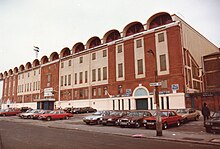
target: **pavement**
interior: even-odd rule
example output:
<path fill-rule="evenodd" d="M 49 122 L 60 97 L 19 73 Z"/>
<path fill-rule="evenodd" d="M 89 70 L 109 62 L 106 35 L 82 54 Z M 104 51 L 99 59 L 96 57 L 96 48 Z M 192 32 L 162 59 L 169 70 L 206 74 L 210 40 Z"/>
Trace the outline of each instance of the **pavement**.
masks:
<path fill-rule="evenodd" d="M 86 115 L 82 115 L 78 117 L 77 116 L 67 120 L 45 121 L 33 120 L 25 119 L 21 119 L 17 117 L 0 117 L 0 121 L 11 121 L 21 123 L 25 123 L 25 124 L 42 126 L 51 128 L 62 129 L 74 130 L 87 131 L 97 133 L 105 133 L 115 135 L 119 135 L 137 138 L 157 139 L 173 141 L 185 142 L 194 143 L 205 144 L 209 144 L 215 146 L 219 146 L 220 149 L 220 134 L 215 134 L 207 133 L 203 131 L 193 131 L 185 130 L 179 131 L 180 128 L 185 126 L 181 126 L 177 128 L 172 128 L 165 130 L 162 131 L 163 136 L 156 136 L 156 130 L 148 129 L 143 128 L 145 127 L 137 128 L 124 128 L 112 126 L 92 125 L 87 125 L 82 122 L 82 117 Z M 202 123 L 202 121 L 194 124 L 199 126 L 200 128 L 199 123 Z"/>

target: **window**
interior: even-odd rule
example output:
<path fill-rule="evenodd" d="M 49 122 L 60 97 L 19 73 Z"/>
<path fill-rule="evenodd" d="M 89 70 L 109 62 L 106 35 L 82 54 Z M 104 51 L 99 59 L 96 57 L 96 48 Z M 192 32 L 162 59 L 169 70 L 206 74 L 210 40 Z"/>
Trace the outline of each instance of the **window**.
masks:
<path fill-rule="evenodd" d="M 36 71 L 34 71 L 34 77 L 36 75 Z"/>
<path fill-rule="evenodd" d="M 32 87 L 32 83 L 31 82 L 29 87 L 31 92 Z"/>
<path fill-rule="evenodd" d="M 65 84 L 64 84 L 66 87 L 67 83 L 67 75 L 65 75 Z"/>
<path fill-rule="evenodd" d="M 63 86 L 63 76 L 61 76 L 61 86 Z"/>
<path fill-rule="evenodd" d="M 104 95 L 108 95 L 107 87 L 104 87 Z"/>
<path fill-rule="evenodd" d="M 47 77 L 47 82 L 50 83 L 51 81 L 51 74 L 48 74 Z"/>
<path fill-rule="evenodd" d="M 28 73 L 28 77 L 30 77 L 30 73 Z"/>
<path fill-rule="evenodd" d="M 79 59 L 79 63 L 83 63 L 83 57 L 80 57 Z"/>
<path fill-rule="evenodd" d="M 159 35 L 158 33 L 158 42 L 163 42 L 164 40 L 164 33 L 160 33 Z"/>
<path fill-rule="evenodd" d="M 78 83 L 82 83 L 83 81 L 83 72 L 80 72 L 80 81 L 79 79 L 80 82 Z"/>
<path fill-rule="evenodd" d="M 167 70 L 166 65 L 166 55 L 164 54 L 162 55 L 160 55 L 160 71 L 166 71 Z"/>
<path fill-rule="evenodd" d="M 98 88 L 98 96 L 101 96 L 101 88 Z"/>
<path fill-rule="evenodd" d="M 101 79 L 101 68 L 98 68 L 98 81 L 102 80 Z"/>
<path fill-rule="evenodd" d="M 77 98 L 77 94 L 78 94 L 76 89 L 74 92 L 74 97 Z"/>
<path fill-rule="evenodd" d="M 69 60 L 68 65 L 69 66 L 71 66 L 71 60 Z"/>
<path fill-rule="evenodd" d="M 103 67 L 103 80 L 107 80 L 107 67 Z"/>
<path fill-rule="evenodd" d="M 141 59 L 139 60 L 138 61 L 138 74 L 143 74 L 143 60 Z"/>
<path fill-rule="evenodd" d="M 35 82 L 33 82 L 33 91 L 35 91 Z M 19 87 L 20 87 L 20 86 L 19 85 Z"/>
<path fill-rule="evenodd" d="M 96 69 L 93 69 L 92 72 L 92 81 L 96 81 Z"/>
<path fill-rule="evenodd" d="M 107 50 L 103 50 L 103 57 L 106 57 L 107 55 Z"/>
<path fill-rule="evenodd" d="M 123 77 L 123 64 L 121 63 L 119 64 L 118 65 L 118 77 L 120 77 L 118 78 Z"/>
<path fill-rule="evenodd" d="M 64 62 L 61 63 L 61 68 L 64 68 Z"/>
<path fill-rule="evenodd" d="M 89 82 L 88 81 L 88 71 L 85 71 L 85 83 Z"/>
<path fill-rule="evenodd" d="M 79 92 L 79 96 L 82 97 L 83 97 L 83 89 L 80 89 Z"/>
<path fill-rule="evenodd" d="M 92 60 L 95 60 L 96 58 L 96 53 L 92 53 Z"/>
<path fill-rule="evenodd" d="M 75 84 L 77 84 L 77 73 L 75 73 Z"/>
<path fill-rule="evenodd" d="M 88 97 L 88 89 L 87 88 L 83 91 L 85 91 L 85 97 Z"/>
<path fill-rule="evenodd" d="M 93 88 L 92 91 L 92 95 L 95 96 L 96 96 L 96 88 Z"/>
<path fill-rule="evenodd" d="M 138 48 L 142 47 L 142 39 L 138 39 L 137 41 L 136 39 L 136 48 Z"/>
<path fill-rule="evenodd" d="M 68 77 L 68 85 L 71 85 L 71 74 L 69 74 Z"/>
<path fill-rule="evenodd" d="M 117 50 L 118 53 L 122 53 L 122 45 L 118 45 Z"/>

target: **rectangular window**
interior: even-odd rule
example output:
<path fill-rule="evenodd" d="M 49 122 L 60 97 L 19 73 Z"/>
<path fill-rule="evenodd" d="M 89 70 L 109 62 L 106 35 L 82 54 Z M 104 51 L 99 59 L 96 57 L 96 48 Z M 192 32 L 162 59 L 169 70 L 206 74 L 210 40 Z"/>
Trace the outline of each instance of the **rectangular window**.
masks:
<path fill-rule="evenodd" d="M 122 53 L 122 45 L 118 45 L 117 47 L 117 51 L 118 53 Z"/>
<path fill-rule="evenodd" d="M 33 91 L 35 91 L 35 82 L 33 82 Z"/>
<path fill-rule="evenodd" d="M 122 94 L 122 85 L 119 85 L 118 88 L 118 94 Z"/>
<path fill-rule="evenodd" d="M 34 77 L 36 75 L 36 71 L 34 71 Z"/>
<path fill-rule="evenodd" d="M 83 57 L 80 57 L 79 59 L 79 63 L 83 63 Z"/>
<path fill-rule="evenodd" d="M 61 63 L 61 68 L 64 68 L 64 62 Z"/>
<path fill-rule="evenodd" d="M 139 59 L 141 60 L 138 60 L 138 74 L 143 74 L 143 59 Z"/>
<path fill-rule="evenodd" d="M 103 67 L 103 80 L 107 80 L 107 67 Z"/>
<path fill-rule="evenodd" d="M 48 83 L 52 82 L 51 81 L 51 74 L 48 74 L 47 79 Z"/>
<path fill-rule="evenodd" d="M 89 82 L 88 81 L 88 71 L 85 71 L 85 83 Z"/>
<path fill-rule="evenodd" d="M 160 33 L 159 35 L 158 33 L 158 42 L 163 42 L 164 40 L 164 33 Z"/>
<path fill-rule="evenodd" d="M 82 83 L 83 81 L 83 72 L 80 72 L 80 81 L 79 79 L 80 82 L 78 83 Z"/>
<path fill-rule="evenodd" d="M 136 48 L 138 48 L 142 47 L 142 39 L 138 39 L 137 41 L 136 39 Z"/>
<path fill-rule="evenodd" d="M 92 53 L 92 60 L 95 60 L 96 58 L 96 53 Z"/>
<path fill-rule="evenodd" d="M 101 96 L 101 88 L 98 88 L 98 96 Z"/>
<path fill-rule="evenodd" d="M 61 86 L 63 86 L 63 76 L 61 76 Z"/>
<path fill-rule="evenodd" d="M 77 94 L 78 94 L 76 89 L 74 92 L 74 97 L 77 98 Z"/>
<path fill-rule="evenodd" d="M 166 55 L 164 54 L 162 55 L 160 55 L 160 71 L 166 71 L 167 70 L 166 65 Z"/>
<path fill-rule="evenodd" d="M 79 95 L 82 99 L 83 95 L 83 89 L 80 89 L 79 91 Z"/>
<path fill-rule="evenodd" d="M 85 91 L 85 97 L 88 97 L 88 89 L 87 88 L 83 91 Z"/>
<path fill-rule="evenodd" d="M 103 50 L 103 57 L 106 57 L 107 55 L 107 50 Z"/>
<path fill-rule="evenodd" d="M 67 83 L 67 75 L 65 75 L 65 84 L 64 84 L 66 87 Z"/>
<path fill-rule="evenodd" d="M 93 88 L 92 91 L 92 95 L 95 96 L 96 96 L 96 88 Z"/>
<path fill-rule="evenodd" d="M 30 83 L 30 88 L 29 86 L 31 92 L 32 88 L 32 83 Z"/>
<path fill-rule="evenodd" d="M 75 84 L 77 84 L 77 73 L 75 73 Z"/>
<path fill-rule="evenodd" d="M 71 85 L 71 74 L 69 74 L 68 77 L 68 85 Z"/>
<path fill-rule="evenodd" d="M 101 68 L 98 68 L 98 81 L 102 80 L 101 79 Z"/>
<path fill-rule="evenodd" d="M 68 65 L 71 66 L 71 60 L 69 60 Z"/>
<path fill-rule="evenodd" d="M 92 72 L 92 81 L 96 81 L 96 69 L 93 69 Z"/>
<path fill-rule="evenodd" d="M 121 63 L 119 64 L 118 65 L 118 78 L 123 77 L 123 64 Z"/>

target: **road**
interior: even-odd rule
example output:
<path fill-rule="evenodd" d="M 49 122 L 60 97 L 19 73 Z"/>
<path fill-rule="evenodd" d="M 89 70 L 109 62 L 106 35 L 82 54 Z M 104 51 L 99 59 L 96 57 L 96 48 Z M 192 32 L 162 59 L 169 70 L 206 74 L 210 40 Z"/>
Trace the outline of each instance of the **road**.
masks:
<path fill-rule="evenodd" d="M 176 148 L 181 149 L 216 149 L 220 146 L 214 146 L 207 144 L 200 144 L 194 143 L 173 141 L 152 139 L 146 138 L 134 138 L 129 136 L 117 135 L 106 133 L 93 132 L 89 131 L 74 130 L 54 128 L 47 127 L 27 124 L 29 122 L 20 123 L 16 122 L 4 121 L 0 121 L 0 143 L 1 149 L 62 149 L 161 149 L 159 148 L 168 149 Z"/>

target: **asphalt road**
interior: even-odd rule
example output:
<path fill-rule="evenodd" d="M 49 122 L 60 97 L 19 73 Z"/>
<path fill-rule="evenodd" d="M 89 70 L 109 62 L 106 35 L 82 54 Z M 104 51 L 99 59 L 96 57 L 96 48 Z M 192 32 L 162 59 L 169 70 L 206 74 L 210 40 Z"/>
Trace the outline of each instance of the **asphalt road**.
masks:
<path fill-rule="evenodd" d="M 160 148 L 167 149 L 171 149 L 175 148 L 182 149 L 217 149 L 217 147 L 211 146 L 207 144 L 194 144 L 186 142 L 182 142 L 161 140 L 154 139 L 140 138 L 133 138 L 128 136 L 124 136 L 94 132 L 75 130 L 61 129 L 44 127 L 44 126 L 29 125 L 24 123 L 20 123 L 7 121 L 0 121 L 0 149 L 162 149 Z"/>

